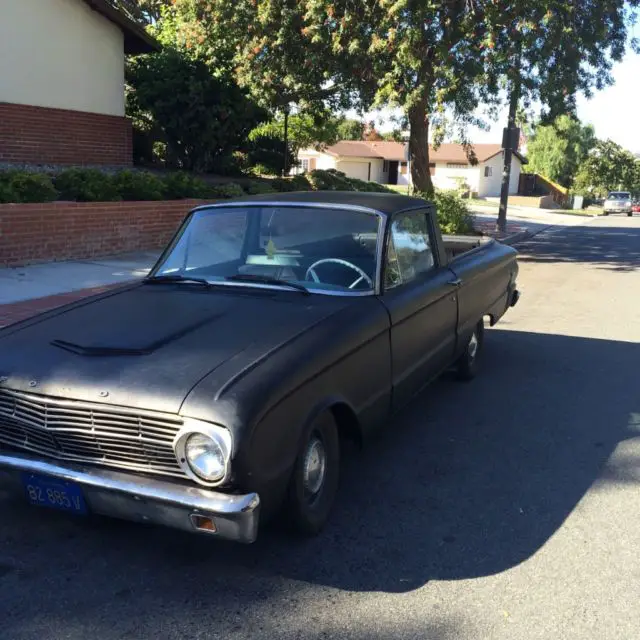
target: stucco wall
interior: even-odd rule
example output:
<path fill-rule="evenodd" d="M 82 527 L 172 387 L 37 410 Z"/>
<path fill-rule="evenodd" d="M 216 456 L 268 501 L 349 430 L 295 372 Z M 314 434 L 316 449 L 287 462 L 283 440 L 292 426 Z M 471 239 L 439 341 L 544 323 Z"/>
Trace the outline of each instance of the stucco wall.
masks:
<path fill-rule="evenodd" d="M 481 197 L 500 197 L 503 165 L 503 158 L 501 153 L 481 164 L 480 169 L 480 173 L 478 195 Z M 517 194 L 521 169 L 521 161 L 514 155 L 512 159 L 509 194 Z M 484 177 L 484 166 L 492 167 L 492 175 L 489 177 Z"/>
<path fill-rule="evenodd" d="M 0 102 L 66 109 L 119 116 L 124 115 L 124 37 L 121 30 L 80 0 L 0 0 Z"/>
<path fill-rule="evenodd" d="M 436 163 L 435 172 L 432 176 L 434 186 L 441 189 L 458 189 L 458 183 L 455 178 L 464 178 L 472 191 L 477 191 L 479 179 L 480 171 L 479 167 L 469 165 L 460 168 L 448 167 L 446 163 Z"/>

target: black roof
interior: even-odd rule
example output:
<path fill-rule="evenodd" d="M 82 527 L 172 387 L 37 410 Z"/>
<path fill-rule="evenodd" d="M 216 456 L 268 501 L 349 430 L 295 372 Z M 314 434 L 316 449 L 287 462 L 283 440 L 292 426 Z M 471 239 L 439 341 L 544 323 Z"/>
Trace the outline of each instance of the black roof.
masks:
<path fill-rule="evenodd" d="M 364 207 L 385 214 L 390 215 L 401 211 L 423 207 L 428 204 L 424 199 L 391 193 L 324 191 L 311 191 L 309 192 L 295 192 L 271 194 L 264 194 L 239 198 L 228 202 L 233 204 L 248 203 L 276 203 L 346 205 Z M 223 205 L 225 202 L 216 202 L 215 205 Z"/>
<path fill-rule="evenodd" d="M 111 4 L 110 0 L 84 0 L 84 2 L 101 15 L 118 26 L 122 31 L 124 35 L 124 47 L 126 55 L 135 55 L 145 53 L 149 53 L 160 50 L 160 44 L 139 25 Z"/>

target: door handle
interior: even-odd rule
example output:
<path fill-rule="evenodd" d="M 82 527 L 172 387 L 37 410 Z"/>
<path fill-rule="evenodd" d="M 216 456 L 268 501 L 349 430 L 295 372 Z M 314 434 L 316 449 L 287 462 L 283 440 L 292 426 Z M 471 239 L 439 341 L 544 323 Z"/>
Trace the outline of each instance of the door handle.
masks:
<path fill-rule="evenodd" d="M 461 286 L 462 282 L 462 280 L 458 278 L 459 279 L 452 280 L 448 282 L 449 285 L 457 287 Z"/>

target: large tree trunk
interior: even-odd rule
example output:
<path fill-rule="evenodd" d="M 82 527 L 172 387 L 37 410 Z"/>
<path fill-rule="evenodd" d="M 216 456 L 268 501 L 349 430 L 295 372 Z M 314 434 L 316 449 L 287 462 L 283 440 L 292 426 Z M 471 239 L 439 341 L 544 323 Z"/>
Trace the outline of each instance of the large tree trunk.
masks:
<path fill-rule="evenodd" d="M 429 127 L 429 121 L 426 106 L 426 101 L 422 101 L 410 109 L 408 114 L 409 118 L 410 129 L 409 150 L 411 165 L 411 174 L 414 192 L 415 191 L 425 195 L 430 198 L 433 197 L 434 190 L 429 167 L 429 147 L 428 143 Z"/>

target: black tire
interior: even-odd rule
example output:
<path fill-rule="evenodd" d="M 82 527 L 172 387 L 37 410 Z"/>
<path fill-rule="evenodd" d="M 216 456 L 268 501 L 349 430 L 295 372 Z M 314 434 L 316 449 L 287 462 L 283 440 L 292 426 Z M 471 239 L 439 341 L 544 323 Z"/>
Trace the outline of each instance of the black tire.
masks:
<path fill-rule="evenodd" d="M 633 213 L 634 212 L 628 212 L 627 215 L 628 217 L 632 217 Z"/>
<path fill-rule="evenodd" d="M 338 431 L 334 416 L 326 410 L 314 420 L 305 430 L 289 484 L 285 505 L 285 513 L 294 531 L 305 536 L 313 536 L 320 532 L 327 521 L 336 496 L 339 484 L 340 456 L 340 445 Z M 308 466 L 314 464 L 315 457 L 320 451 L 324 457 L 324 471 L 320 474 L 323 478 L 318 487 L 314 482 L 313 465 L 310 472 Z M 320 449 L 312 450 L 319 443 Z"/>
<path fill-rule="evenodd" d="M 604 216 L 608 216 L 609 214 L 608 212 L 604 211 L 603 214 Z"/>
<path fill-rule="evenodd" d="M 476 326 L 473 333 L 470 337 L 464 351 L 456 363 L 457 376 L 460 380 L 467 381 L 471 380 L 477 375 L 479 368 L 479 361 L 482 353 L 484 340 L 484 321 L 481 320 Z"/>

